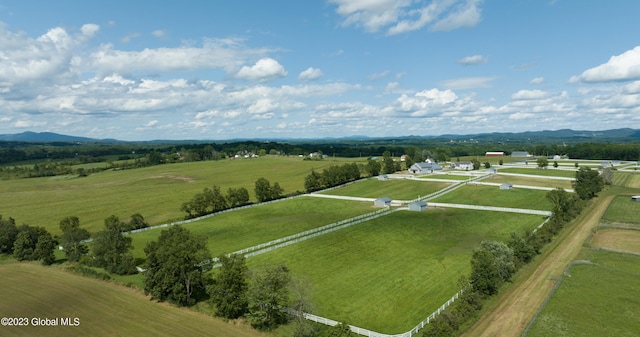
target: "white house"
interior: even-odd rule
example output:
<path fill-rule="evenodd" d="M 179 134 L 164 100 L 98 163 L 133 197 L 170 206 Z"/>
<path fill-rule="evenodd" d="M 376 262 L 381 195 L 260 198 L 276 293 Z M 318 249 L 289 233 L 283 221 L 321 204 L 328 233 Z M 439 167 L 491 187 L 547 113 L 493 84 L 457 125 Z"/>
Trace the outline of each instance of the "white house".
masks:
<path fill-rule="evenodd" d="M 469 170 L 473 170 L 473 163 L 469 162 L 453 162 L 450 164 L 450 168 L 456 169 L 459 170 L 463 170 L 467 171 Z"/>

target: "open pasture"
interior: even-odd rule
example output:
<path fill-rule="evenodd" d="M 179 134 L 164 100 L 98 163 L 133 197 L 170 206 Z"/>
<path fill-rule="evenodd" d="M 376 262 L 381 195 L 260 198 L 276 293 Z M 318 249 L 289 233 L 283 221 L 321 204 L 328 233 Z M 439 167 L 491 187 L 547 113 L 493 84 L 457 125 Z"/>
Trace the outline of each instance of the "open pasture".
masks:
<path fill-rule="evenodd" d="M 263 204 L 237 211 L 226 212 L 218 215 L 183 225 L 182 226 L 197 235 L 201 235 L 207 238 L 208 248 L 214 257 L 246 248 L 322 226 L 370 212 L 374 211 L 373 203 L 309 197 L 300 197 L 267 204 Z M 164 228 L 160 228 L 132 234 L 135 258 L 145 258 L 144 248 L 148 242 L 156 240 Z"/>
<path fill-rule="evenodd" d="M 471 183 L 464 186 L 442 196 L 436 198 L 430 201 L 441 203 L 448 203 L 465 204 L 483 206 L 507 207 L 550 211 L 552 207 L 551 203 L 546 198 L 547 191 L 530 189 L 514 188 L 511 190 L 501 190 L 496 186 L 489 186 L 475 185 Z"/>
<path fill-rule="evenodd" d="M 410 200 L 415 199 L 419 196 L 423 196 L 437 191 L 446 187 L 451 184 L 444 182 L 434 182 L 398 179 L 391 179 L 383 181 L 374 178 L 353 183 L 343 187 L 323 192 L 323 194 L 338 195 L 369 198 L 389 197 L 398 200 Z"/>
<path fill-rule="evenodd" d="M 117 171 L 105 171 L 80 178 L 73 176 L 4 180 L 0 186 L 0 214 L 6 217 L 12 217 L 20 224 L 25 223 L 44 227 L 55 234 L 59 233 L 59 221 L 68 216 L 78 216 L 82 226 L 92 232 L 102 229 L 104 219 L 114 214 L 126 222 L 132 214 L 141 213 L 150 224 L 158 224 L 184 218 L 185 213 L 180 211 L 180 206 L 206 187 L 218 184 L 224 194 L 231 187 L 235 188 L 244 187 L 249 191 L 250 197 L 254 200 L 254 183 L 259 177 L 264 177 L 272 183 L 278 182 L 286 193 L 304 190 L 304 179 L 313 169 L 319 170 L 332 165 L 340 165 L 350 161 L 346 159 L 317 161 L 304 161 L 298 158 L 286 157 L 268 157 L 246 160 L 225 160 L 161 165 L 137 169 Z"/>
<path fill-rule="evenodd" d="M 609 228 L 601 228 L 594 234 L 589 243 L 595 246 L 627 251 L 640 253 L 640 230 Z"/>
<path fill-rule="evenodd" d="M 470 257 L 473 249 L 486 239 L 507 239 L 510 232 L 520 233 L 526 229 L 530 230 L 542 222 L 543 218 L 538 216 L 454 209 L 419 212 L 400 211 L 248 259 L 250 268 L 273 263 L 283 263 L 291 269 L 293 274 L 306 280 L 311 286 L 311 299 L 317 310 L 313 313 L 329 318 L 383 333 L 395 334 L 408 331 L 439 307 L 458 291 L 457 281 L 459 277 L 470 272 Z"/>
<path fill-rule="evenodd" d="M 640 223 L 640 202 L 636 202 L 632 201 L 630 195 L 617 195 L 613 200 L 607 209 L 602 219 L 611 222 L 632 223 Z"/>
<path fill-rule="evenodd" d="M 617 171 L 619 172 L 614 172 L 613 179 L 613 184 L 619 186 L 634 188 L 640 188 L 640 172 L 638 173 L 621 172 Z"/>
<path fill-rule="evenodd" d="M 249 327 L 223 321 L 204 314 L 166 304 L 151 301 L 139 291 L 103 281 L 82 276 L 62 270 L 54 266 L 46 267 L 33 263 L 20 263 L 4 260 L 0 265 L 0 289 L 0 313 L 4 317 L 28 317 L 30 326 L 1 326 L 0 333 L 4 336 L 169 336 L 205 336 L 213 334 L 223 337 L 250 336 L 264 336 Z M 30 320 L 34 318 L 58 318 L 58 326 L 32 326 Z M 59 326 L 62 318 L 79 318 L 79 326 Z"/>
<path fill-rule="evenodd" d="M 615 253 L 601 250 L 592 252 L 586 256 L 595 264 L 585 265 L 574 265 L 569 270 L 570 277 L 564 277 L 561 284 L 552 296 L 531 328 L 526 335 L 527 337 L 566 336 L 594 337 L 607 336 L 637 336 L 640 329 L 640 322 L 637 318 L 637 314 L 640 310 L 640 302 L 637 295 L 640 291 L 640 285 L 637 280 L 640 275 L 640 256 L 631 254 Z"/>
<path fill-rule="evenodd" d="M 531 168 L 501 168 L 498 172 L 522 174 L 529 175 L 547 176 L 551 177 L 555 176 L 558 177 L 575 178 L 576 172 L 572 170 L 561 170 L 552 168 L 542 169 L 538 168 L 534 165 L 531 165 Z"/>
<path fill-rule="evenodd" d="M 530 177 L 514 176 L 500 175 L 499 173 L 497 174 L 482 180 L 483 182 L 498 183 L 510 183 L 515 185 L 534 186 L 542 187 L 555 188 L 572 189 L 572 181 L 540 178 Z"/>

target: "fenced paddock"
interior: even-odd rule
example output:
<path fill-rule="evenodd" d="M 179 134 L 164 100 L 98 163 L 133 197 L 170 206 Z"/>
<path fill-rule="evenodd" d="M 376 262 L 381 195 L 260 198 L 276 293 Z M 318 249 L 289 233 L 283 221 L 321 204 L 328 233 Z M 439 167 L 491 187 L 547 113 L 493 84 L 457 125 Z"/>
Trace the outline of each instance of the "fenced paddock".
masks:
<path fill-rule="evenodd" d="M 458 277 L 470 271 L 469 259 L 472 249 L 485 239 L 506 239 L 510 233 L 534 228 L 544 220 L 541 216 L 504 213 L 497 216 L 495 212 L 447 209 L 423 212 L 397 212 L 349 227 L 248 259 L 249 266 L 253 267 L 268 263 L 285 263 L 294 274 L 305 278 L 313 285 L 311 291 L 312 301 L 318 310 L 315 314 L 361 327 L 383 334 L 402 334 L 414 328 L 456 293 Z"/>
<path fill-rule="evenodd" d="M 287 200 L 245 209 L 237 212 L 226 212 L 215 216 L 182 225 L 196 235 L 201 235 L 207 237 L 208 247 L 214 257 L 229 253 L 277 239 L 371 212 L 371 203 L 354 201 L 313 198 L 309 197 L 298 197 Z M 144 258 L 144 248 L 149 241 L 157 240 L 163 227 L 152 230 L 132 234 L 135 257 Z"/>

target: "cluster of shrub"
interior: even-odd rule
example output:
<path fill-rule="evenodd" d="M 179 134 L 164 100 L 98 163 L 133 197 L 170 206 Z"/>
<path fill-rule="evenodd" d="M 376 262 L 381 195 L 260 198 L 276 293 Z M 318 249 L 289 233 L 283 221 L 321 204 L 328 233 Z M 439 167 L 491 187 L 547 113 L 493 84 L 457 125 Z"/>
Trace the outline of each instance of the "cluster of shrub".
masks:
<path fill-rule="evenodd" d="M 248 190 L 244 187 L 236 188 L 229 188 L 224 196 L 219 186 L 213 184 L 212 188 L 205 187 L 202 192 L 195 194 L 192 199 L 182 204 L 181 211 L 187 212 L 186 219 L 194 218 L 221 211 L 227 209 L 241 206 L 249 204 L 250 199 Z M 256 199 L 260 202 L 268 201 L 282 198 L 284 191 L 277 181 L 272 185 L 266 178 L 259 178 L 255 183 L 255 193 Z"/>
<path fill-rule="evenodd" d="M 495 241 L 483 241 L 480 246 L 474 250 L 471 260 L 471 273 L 469 277 L 462 277 L 459 282 L 461 293 L 459 298 L 449 307 L 427 325 L 423 331 L 423 337 L 448 336 L 456 335 L 457 330 L 464 324 L 477 315 L 484 301 L 490 297 L 497 294 L 503 282 L 509 282 L 518 269 L 530 262 L 541 252 L 543 247 L 553 239 L 563 228 L 566 224 L 578 216 L 586 205 L 586 201 L 593 198 L 601 191 L 605 184 L 604 179 L 595 171 L 585 167 L 578 170 L 574 184 L 575 193 L 570 193 L 560 188 L 548 192 L 546 196 L 553 206 L 551 218 L 541 227 L 534 231 L 526 231 L 522 236 L 512 232 L 507 243 Z"/>
<path fill-rule="evenodd" d="M 141 214 L 133 214 L 129 222 L 120 221 L 118 217 L 113 215 L 105 219 L 105 228 L 94 235 L 90 252 L 86 243 L 90 238 L 90 233 L 85 229 L 80 227 L 80 220 L 74 216 L 67 217 L 60 221 L 61 235 L 54 237 L 44 227 L 34 227 L 26 225 L 16 226 L 14 218 L 3 219 L 0 214 L 0 253 L 13 255 L 14 258 L 20 261 L 33 261 L 38 260 L 47 265 L 54 263 L 56 259 L 54 253 L 56 246 L 60 245 L 64 251 L 69 262 L 78 262 L 83 265 L 103 268 L 109 272 L 122 275 L 136 273 L 135 261 L 130 252 L 131 248 L 131 237 L 124 237 L 123 232 L 148 226 Z M 86 275 L 88 269 L 79 267 L 79 271 Z"/>

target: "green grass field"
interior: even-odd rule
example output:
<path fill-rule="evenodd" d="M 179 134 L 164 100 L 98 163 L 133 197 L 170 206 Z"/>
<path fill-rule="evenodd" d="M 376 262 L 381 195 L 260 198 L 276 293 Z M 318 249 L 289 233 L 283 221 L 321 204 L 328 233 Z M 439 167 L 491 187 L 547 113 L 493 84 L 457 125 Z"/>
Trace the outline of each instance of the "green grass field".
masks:
<path fill-rule="evenodd" d="M 614 172 L 613 179 L 613 184 L 619 186 L 629 187 L 634 188 L 640 188 L 640 173 L 618 172 Z"/>
<path fill-rule="evenodd" d="M 56 266 L 45 267 L 32 263 L 19 263 L 12 260 L 0 261 L 0 317 L 26 317 L 29 321 L 30 326 L 0 326 L 0 335 L 5 336 L 176 336 L 219 336 L 223 337 L 252 336 L 264 336 L 249 327 L 236 323 L 223 321 L 204 314 L 162 303 L 155 303 L 138 291 L 111 283 L 78 275 L 61 269 Z M 31 318 L 78 318 L 80 326 L 31 326 Z"/>
<path fill-rule="evenodd" d="M 640 285 L 637 280 L 640 276 L 640 256 L 602 251 L 594 251 L 589 260 L 597 264 L 572 266 L 569 271 L 570 277 L 564 277 L 562 282 L 547 304 L 526 336 L 530 337 L 563 336 L 597 337 L 604 336 L 637 336 L 640 329 L 640 321 L 636 315 L 640 310 L 640 300 L 638 296 Z"/>
<path fill-rule="evenodd" d="M 469 184 L 430 201 L 441 203 L 451 203 L 475 205 L 504 207 L 508 207 L 541 210 L 551 210 L 552 206 L 545 196 L 548 191 L 539 190 L 516 188 L 509 190 L 501 190 L 496 186 L 486 186 Z"/>
<path fill-rule="evenodd" d="M 420 176 L 420 178 L 436 179 L 449 180 L 457 180 L 461 181 L 468 180 L 474 177 L 475 176 L 471 176 L 452 174 L 430 174 L 432 175 L 428 175 Z"/>
<path fill-rule="evenodd" d="M 571 178 L 575 178 L 576 172 L 567 170 L 558 170 L 553 168 L 541 169 L 538 168 L 534 165 L 532 165 L 531 168 L 508 168 L 500 169 L 499 172 L 510 173 L 525 174 L 529 175 L 550 176 L 564 177 Z"/>
<path fill-rule="evenodd" d="M 221 187 L 224 194 L 229 187 L 237 188 L 245 187 L 254 201 L 254 183 L 259 177 L 264 177 L 272 183 L 278 182 L 286 193 L 304 190 L 304 177 L 310 173 L 312 168 L 319 171 L 328 166 L 342 164 L 353 160 L 345 159 L 318 161 L 304 161 L 296 157 L 263 157 L 258 159 L 244 160 L 225 160 L 162 165 L 137 169 L 118 171 L 105 171 L 82 178 L 71 176 L 4 180 L 0 186 L 0 213 L 5 217 L 12 217 L 20 224 L 25 223 L 35 226 L 42 226 L 55 234 L 59 233 L 59 221 L 68 216 L 78 216 L 82 226 L 92 232 L 102 229 L 105 218 L 115 215 L 126 222 L 133 213 L 141 213 L 150 224 L 158 224 L 182 218 L 187 214 L 180 211 L 180 206 L 205 188 L 215 184 Z"/>
<path fill-rule="evenodd" d="M 259 205 L 238 211 L 228 212 L 191 223 L 182 226 L 194 234 L 207 237 L 208 247 L 213 256 L 229 253 L 290 235 L 326 225 L 348 218 L 374 211 L 373 203 L 309 197 L 300 197 L 292 199 L 268 204 Z M 155 229 L 131 235 L 134 248 L 134 256 L 138 258 L 145 258 L 143 250 L 147 243 L 157 239 L 163 229 Z"/>
<path fill-rule="evenodd" d="M 632 201 L 630 196 L 620 195 L 614 198 L 603 217 L 603 220 L 614 222 L 633 223 L 640 223 L 640 202 L 636 202 Z"/>
<path fill-rule="evenodd" d="M 544 220 L 538 216 L 465 210 L 446 209 L 421 212 L 401 211 L 248 259 L 249 266 L 254 267 L 269 263 L 285 263 L 294 274 L 307 279 L 312 286 L 311 297 L 319 315 L 383 333 L 402 333 L 411 329 L 435 310 L 459 290 L 456 282 L 461 275 L 469 273 L 471 252 L 483 239 L 506 239 L 510 232 L 521 232 L 525 229 L 532 229 Z"/>
<path fill-rule="evenodd" d="M 572 189 L 572 181 L 550 179 L 540 178 L 526 177 L 516 176 L 509 176 L 497 174 L 488 178 L 483 179 L 482 182 L 501 183 L 510 183 L 516 185 L 535 186 L 544 187 L 555 188 L 559 187 L 565 189 Z"/>
<path fill-rule="evenodd" d="M 374 178 L 361 181 L 336 189 L 323 192 L 324 194 L 349 196 L 370 198 L 389 197 L 398 200 L 411 200 L 437 191 L 451 184 L 444 182 L 433 182 L 395 179 L 390 179 L 385 181 L 381 181 Z"/>

